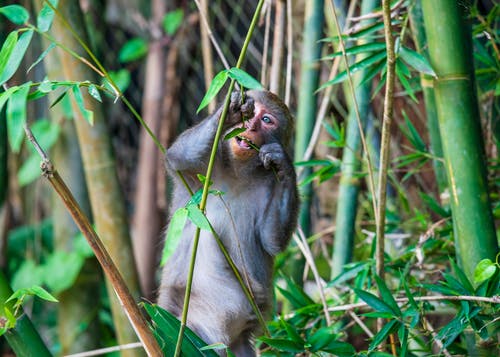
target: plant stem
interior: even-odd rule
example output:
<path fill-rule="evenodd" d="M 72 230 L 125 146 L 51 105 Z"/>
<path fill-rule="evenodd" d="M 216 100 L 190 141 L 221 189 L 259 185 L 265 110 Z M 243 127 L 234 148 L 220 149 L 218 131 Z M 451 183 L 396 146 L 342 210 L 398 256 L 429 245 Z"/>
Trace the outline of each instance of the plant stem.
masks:
<path fill-rule="evenodd" d="M 219 121 L 212 148 L 205 178 L 200 206 L 200 211 L 205 212 L 211 178 L 219 142 L 222 135 L 224 122 L 228 112 L 232 92 L 235 85 L 235 80 L 231 80 L 224 104 L 223 110 Z M 192 254 L 190 263 L 190 267 L 187 279 L 186 286 L 183 309 L 181 319 L 181 323 L 174 356 L 176 357 L 180 356 L 183 336 L 186 325 L 189 306 L 189 302 L 191 290 L 196 256 L 200 233 L 199 226 L 196 230 L 193 242 Z M 260 0 L 256 9 L 246 37 L 235 68 L 240 68 L 246 55 L 247 49 L 261 11 L 264 0 Z"/>
<path fill-rule="evenodd" d="M 390 0 L 383 0 L 382 4 L 383 8 L 384 33 L 385 37 L 387 56 L 387 65 L 384 104 L 384 109 L 382 121 L 382 127 L 378 184 L 377 199 L 376 232 L 376 274 L 384 279 L 384 242 L 385 220 L 386 196 L 388 169 L 390 158 L 390 131 L 393 114 L 393 100 L 395 80 L 395 63 L 394 40 L 392 33 Z"/>

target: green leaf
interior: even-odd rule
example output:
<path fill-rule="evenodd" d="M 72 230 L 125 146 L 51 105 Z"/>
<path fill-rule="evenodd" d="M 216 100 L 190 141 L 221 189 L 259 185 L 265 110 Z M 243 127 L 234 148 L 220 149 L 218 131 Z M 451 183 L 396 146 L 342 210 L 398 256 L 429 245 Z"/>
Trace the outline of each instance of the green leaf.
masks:
<path fill-rule="evenodd" d="M 451 216 L 450 212 L 441 206 L 439 202 L 433 197 L 422 192 L 419 193 L 419 194 L 422 200 L 425 202 L 429 209 L 441 216 L 441 217 L 446 218 Z"/>
<path fill-rule="evenodd" d="M 41 171 L 40 166 L 41 160 L 39 154 L 31 154 L 23 163 L 19 169 L 17 174 L 19 186 L 23 187 L 31 183 L 40 177 Z"/>
<path fill-rule="evenodd" d="M 477 265 L 474 272 L 474 282 L 476 283 L 480 283 L 492 277 L 495 273 L 497 269 L 497 266 L 489 259 L 482 259 Z"/>
<path fill-rule="evenodd" d="M 118 58 L 121 63 L 125 63 L 134 61 L 139 59 L 143 57 L 147 54 L 148 49 L 148 45 L 144 39 L 137 37 L 126 42 L 120 50 L 119 53 Z"/>
<path fill-rule="evenodd" d="M 381 61 L 386 58 L 386 51 L 381 51 L 370 56 L 360 61 L 349 67 L 351 76 L 352 75 L 361 70 L 366 69 L 374 65 L 375 65 Z M 329 86 L 345 81 L 348 77 L 347 71 L 343 71 L 336 76 L 331 80 L 323 84 L 317 91 L 320 91 Z"/>
<path fill-rule="evenodd" d="M 424 56 L 408 48 L 402 46 L 400 49 L 399 54 L 402 60 L 419 72 L 435 77 L 437 76 L 432 67 Z"/>
<path fill-rule="evenodd" d="M 289 339 L 302 345 L 305 345 L 306 342 L 304 341 L 294 326 L 287 322 L 282 318 L 280 318 L 280 323 L 282 327 L 286 332 Z"/>
<path fill-rule="evenodd" d="M 129 87 L 131 81 L 130 72 L 126 69 L 122 69 L 118 71 L 112 71 L 108 72 L 110 77 L 115 84 L 122 93 Z M 111 92 L 115 93 L 115 91 L 107 79 L 104 79 L 103 83 L 105 87 L 109 89 Z"/>
<path fill-rule="evenodd" d="M 249 89 L 253 89 L 262 90 L 263 88 L 262 84 L 248 73 L 238 68 L 234 67 L 230 69 L 228 74 L 230 78 L 234 79 L 235 80 L 242 86 Z"/>
<path fill-rule="evenodd" d="M 370 351 L 374 350 L 377 346 L 378 346 L 386 339 L 388 335 L 396 331 L 400 324 L 398 320 L 392 320 L 383 326 L 383 328 L 373 337 L 373 341 L 370 343 L 369 350 Z"/>
<path fill-rule="evenodd" d="M 181 207 L 172 215 L 167 232 L 165 243 L 162 254 L 161 265 L 164 265 L 170 257 L 175 251 L 182 237 L 182 233 L 185 225 L 188 214 L 187 208 Z"/>
<path fill-rule="evenodd" d="M 19 38 L 17 42 L 13 51 L 11 52 L 7 62 L 4 67 L 2 72 L 0 72 L 0 86 L 4 84 L 4 83 L 11 78 L 18 68 L 23 58 L 29 44 L 33 35 L 33 30 L 29 30 L 24 32 Z"/>
<path fill-rule="evenodd" d="M 208 90 L 201 102 L 197 110 L 197 113 L 201 111 L 205 107 L 212 101 L 224 85 L 229 75 L 227 70 L 223 70 L 216 75 L 212 81 Z"/>
<path fill-rule="evenodd" d="M 48 4 L 44 2 L 44 6 L 43 7 L 40 11 L 37 18 L 37 25 L 38 29 L 42 32 L 45 32 L 49 30 L 54 18 L 55 13 L 54 12 L 49 6 Z M 49 1 L 55 7 L 57 8 L 58 2 L 58 0 L 46 0 Z"/>
<path fill-rule="evenodd" d="M 398 305 L 389 289 L 388 289 L 386 284 L 384 280 L 383 280 L 377 275 L 374 276 L 375 280 L 381 296 L 381 298 L 393 311 L 397 316 L 401 316 L 401 311 Z"/>
<path fill-rule="evenodd" d="M 18 37 L 18 31 L 14 31 L 10 33 L 9 34 L 4 42 L 0 51 L 0 75 L 2 75 L 13 52 L 16 46 Z"/>
<path fill-rule="evenodd" d="M 337 285 L 341 284 L 357 276 L 361 271 L 369 269 L 369 265 L 368 264 L 363 262 L 364 263 L 354 263 L 350 264 L 347 266 L 345 266 L 343 272 L 338 275 L 331 281 L 327 284 L 327 287 L 333 287 Z"/>
<path fill-rule="evenodd" d="M 33 260 L 25 260 L 21 265 L 16 271 L 13 276 L 11 282 L 11 286 L 14 291 L 19 290 L 28 286 L 38 285 L 42 285 L 44 281 L 44 271 L 42 266 L 37 266 Z"/>
<path fill-rule="evenodd" d="M 20 150 L 24 136 L 24 125 L 26 122 L 26 110 L 27 98 L 30 88 L 31 81 L 21 86 L 15 91 L 12 94 L 9 99 L 7 107 L 7 125 L 9 142 L 13 151 L 17 153 Z"/>
<path fill-rule="evenodd" d="M 184 12 L 182 8 L 180 8 L 166 13 L 163 19 L 163 27 L 166 33 L 171 36 L 175 34 L 182 23 L 184 16 Z"/>
<path fill-rule="evenodd" d="M 54 302 L 58 302 L 58 300 L 52 295 L 43 288 L 39 286 L 34 286 L 29 289 L 29 290 L 31 294 L 47 301 Z"/>
<path fill-rule="evenodd" d="M 395 72 L 399 80 L 406 92 L 415 103 L 418 103 L 418 100 L 415 95 L 415 91 L 411 85 L 405 73 L 405 69 L 407 69 L 403 62 L 396 60 Z"/>
<path fill-rule="evenodd" d="M 0 7 L 0 14 L 2 14 L 15 24 L 20 25 L 21 25 L 27 22 L 29 18 L 29 12 L 23 7 L 19 5 L 7 5 L 9 6 Z"/>
<path fill-rule="evenodd" d="M 94 84 L 90 84 L 88 88 L 88 93 L 94 98 L 98 101 L 102 103 L 102 99 L 98 89 L 97 88 Z"/>
<path fill-rule="evenodd" d="M 89 110 L 85 109 L 83 96 L 81 92 L 80 85 L 76 84 L 72 86 L 72 90 L 75 100 L 80 111 L 86 121 L 87 121 L 92 127 L 94 123 L 94 119 L 93 112 Z"/>
<path fill-rule="evenodd" d="M 228 133 L 224 138 L 224 140 L 228 140 L 246 131 L 248 129 L 244 128 L 235 128 L 235 129 Z"/>
<path fill-rule="evenodd" d="M 304 352 L 305 350 L 303 345 L 294 341 L 289 340 L 287 339 L 279 338 L 275 338 L 259 337 L 258 340 L 265 343 L 271 347 L 276 349 L 280 351 L 290 352 L 295 353 Z"/>
<path fill-rule="evenodd" d="M 45 282 L 50 289 L 56 294 L 57 294 L 67 289 L 73 285 L 77 278 L 83 266 L 85 260 L 82 256 L 74 252 L 56 251 L 49 255 L 45 264 L 44 263 Z"/>
<path fill-rule="evenodd" d="M 408 133 L 404 131 L 405 136 L 410 140 L 415 149 L 421 152 L 426 152 L 426 146 L 423 140 L 414 126 L 410 120 L 406 112 L 405 113 L 404 109 L 402 113 L 405 120 L 406 125 L 408 129 Z"/>
<path fill-rule="evenodd" d="M 27 73 L 31 71 L 32 67 L 33 68 L 44 59 L 49 52 L 55 47 L 56 47 L 55 43 L 52 42 L 47 48 L 38 58 L 32 65 L 28 68 Z"/>
<path fill-rule="evenodd" d="M 471 283 L 468 278 L 463 271 L 456 263 L 453 259 L 450 259 L 451 267 L 452 267 L 455 274 L 460 282 L 460 284 L 466 290 L 468 294 L 473 295 L 474 293 L 474 289 Z"/>
<path fill-rule="evenodd" d="M 199 228 L 204 230 L 211 231 L 211 226 L 206 216 L 195 203 L 187 206 L 188 214 L 188 218 Z"/>
<path fill-rule="evenodd" d="M 345 50 L 347 56 L 348 55 L 355 55 L 361 53 L 367 52 L 371 52 L 383 50 L 385 49 L 385 43 L 381 42 L 374 42 L 372 43 L 364 44 L 356 46 L 353 46 Z M 338 56 L 342 55 L 342 51 L 338 51 L 334 53 L 326 56 L 322 59 L 331 59 Z"/>
<path fill-rule="evenodd" d="M 394 317 L 396 314 L 391 307 L 382 300 L 373 294 L 359 289 L 354 288 L 355 294 L 359 297 L 375 310 L 378 311 L 392 314 Z"/>

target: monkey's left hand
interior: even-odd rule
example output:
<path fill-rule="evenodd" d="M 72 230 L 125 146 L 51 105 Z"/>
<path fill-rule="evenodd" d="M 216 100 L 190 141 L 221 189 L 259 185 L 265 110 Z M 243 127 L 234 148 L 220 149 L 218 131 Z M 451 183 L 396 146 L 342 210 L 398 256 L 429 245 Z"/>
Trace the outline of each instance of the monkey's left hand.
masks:
<path fill-rule="evenodd" d="M 232 126 L 238 123 L 253 117 L 254 113 L 254 99 L 245 94 L 242 99 L 241 91 L 235 91 L 231 94 L 231 98 L 228 116 L 225 122 L 228 127 Z"/>
<path fill-rule="evenodd" d="M 278 143 L 269 143 L 271 144 L 266 144 L 260 147 L 259 154 L 260 159 L 265 169 L 276 169 L 276 172 L 280 181 L 290 175 L 294 175 L 294 170 L 291 162 L 283 147 Z"/>

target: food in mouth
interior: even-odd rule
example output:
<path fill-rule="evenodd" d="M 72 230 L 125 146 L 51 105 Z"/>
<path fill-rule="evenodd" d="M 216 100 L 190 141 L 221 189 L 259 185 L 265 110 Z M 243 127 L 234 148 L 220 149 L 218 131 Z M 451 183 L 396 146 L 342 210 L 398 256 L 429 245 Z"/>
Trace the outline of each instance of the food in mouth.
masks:
<path fill-rule="evenodd" d="M 237 141 L 238 146 L 244 149 L 256 149 L 258 148 L 256 144 L 246 137 L 239 135 L 235 137 L 236 143 Z"/>

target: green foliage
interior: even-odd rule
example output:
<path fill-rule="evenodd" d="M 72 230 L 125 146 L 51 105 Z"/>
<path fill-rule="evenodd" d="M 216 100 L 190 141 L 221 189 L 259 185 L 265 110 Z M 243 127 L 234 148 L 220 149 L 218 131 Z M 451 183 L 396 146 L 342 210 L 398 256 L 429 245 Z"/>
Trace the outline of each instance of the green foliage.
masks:
<path fill-rule="evenodd" d="M 183 9 L 180 8 L 166 13 L 163 19 L 163 26 L 164 30 L 167 34 L 171 36 L 175 34 L 181 25 L 184 18 L 184 13 Z"/>
<path fill-rule="evenodd" d="M 147 54 L 148 50 L 148 45 L 144 39 L 136 37 L 126 42 L 120 50 L 118 56 L 118 58 L 121 63 L 125 63 L 135 61 L 142 58 Z"/>

